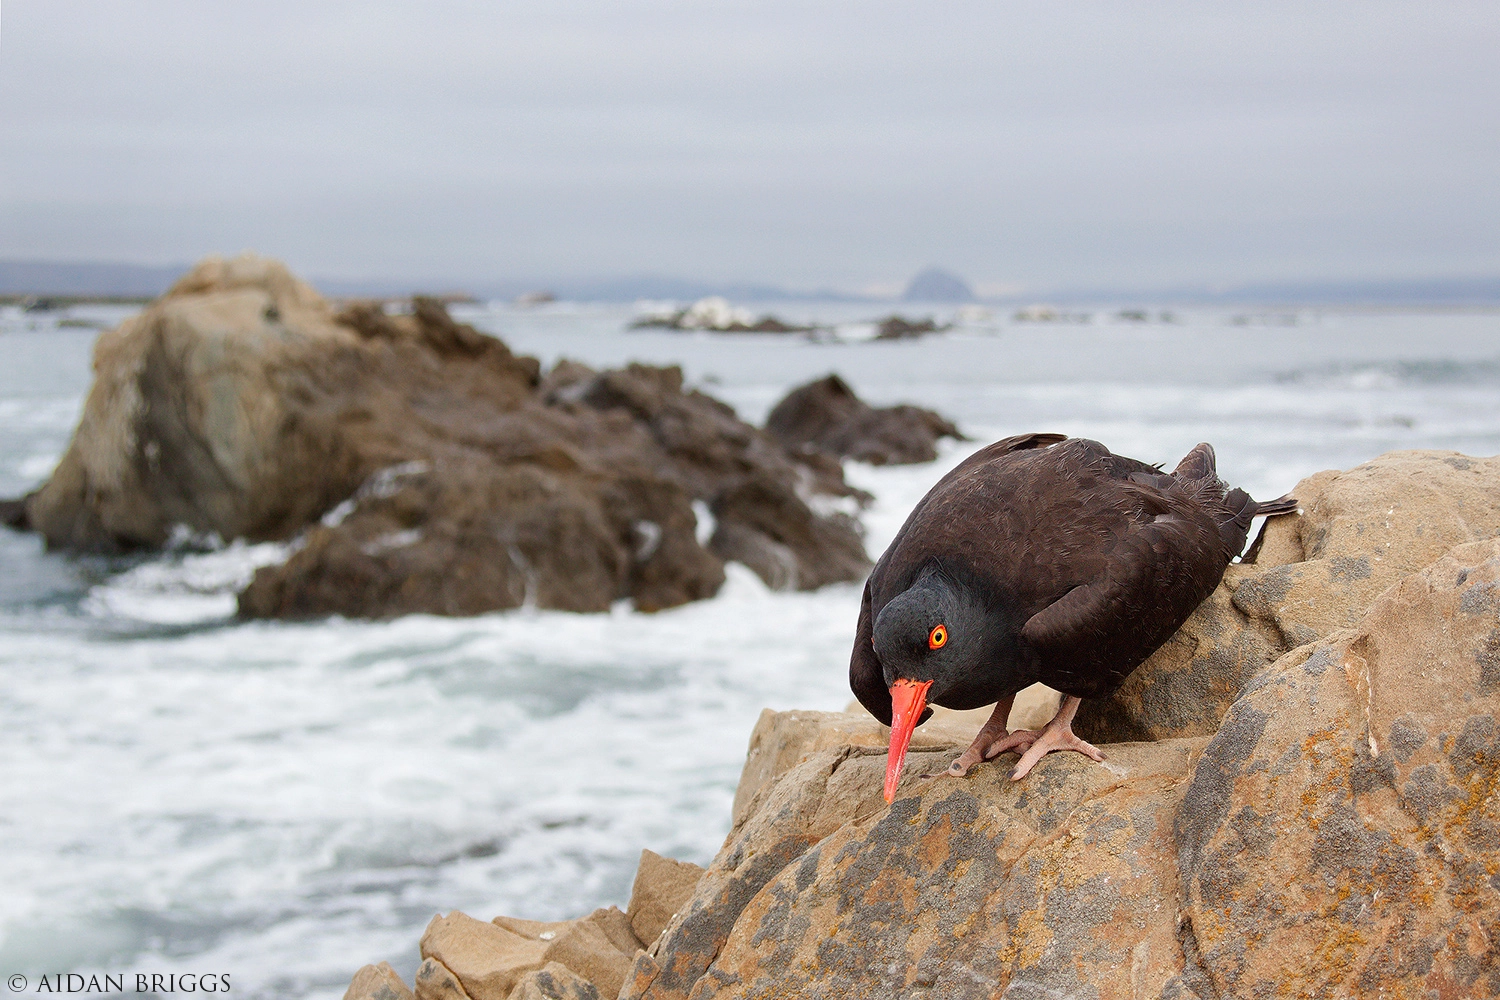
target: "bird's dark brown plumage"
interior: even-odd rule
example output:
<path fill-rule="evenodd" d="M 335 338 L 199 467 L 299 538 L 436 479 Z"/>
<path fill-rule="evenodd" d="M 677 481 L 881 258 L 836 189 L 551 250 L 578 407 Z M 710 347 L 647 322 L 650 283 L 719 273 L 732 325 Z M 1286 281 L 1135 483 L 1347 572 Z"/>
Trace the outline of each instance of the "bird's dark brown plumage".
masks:
<path fill-rule="evenodd" d="M 929 701 L 955 708 L 972 708 L 1005 698 L 1036 681 L 1082 699 L 1107 695 L 1172 634 L 1216 586 L 1230 560 L 1242 550 L 1253 516 L 1295 510 L 1291 497 L 1260 504 L 1218 480 L 1212 447 L 1200 443 L 1172 472 L 1112 453 L 1098 442 L 1040 433 L 1007 438 L 979 451 L 944 477 L 916 507 L 868 578 L 850 665 L 851 686 L 861 702 L 880 720 L 891 723 L 891 683 L 901 677 L 933 682 Z M 969 635 L 950 625 L 953 648 L 966 640 L 977 643 L 968 650 L 922 650 L 917 643 L 876 633 L 904 628 L 919 636 L 927 605 L 960 607 Z M 881 614 L 897 597 L 887 626 Z M 876 639 L 889 651 L 883 663 Z"/>

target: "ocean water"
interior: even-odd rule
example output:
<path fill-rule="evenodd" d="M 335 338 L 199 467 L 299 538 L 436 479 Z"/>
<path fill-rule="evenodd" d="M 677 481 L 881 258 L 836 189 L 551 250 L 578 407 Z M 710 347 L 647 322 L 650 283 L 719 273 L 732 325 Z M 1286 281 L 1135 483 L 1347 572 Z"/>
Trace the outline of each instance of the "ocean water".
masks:
<path fill-rule="evenodd" d="M 462 620 L 415 616 L 389 622 L 236 623 L 233 596 L 256 566 L 284 557 L 281 546 L 237 544 L 126 561 L 48 555 L 35 537 L 0 530 L 0 973 L 230 973 L 238 995 L 336 998 L 358 965 L 388 959 L 410 981 L 421 929 L 437 911 L 560 919 L 625 900 L 641 848 L 706 864 L 722 841 L 749 731 L 762 707 L 840 709 L 849 699 L 844 676 L 858 602 L 855 584 L 804 594 L 771 593 L 739 566 L 717 599 L 655 615 L 518 612 Z M 882 469 L 850 463 L 848 478 L 877 497 L 863 517 L 871 556 L 881 552 L 914 502 L 946 469 L 987 440 L 1031 429 L 1088 435 L 1137 458 L 1171 464 L 1200 439 L 1215 443 L 1222 476 L 1263 498 L 1280 495 L 1313 470 L 1350 466 L 1395 448 L 1450 448 L 1482 456 L 1500 452 L 1500 312 L 1178 310 L 1137 323 L 1103 310 L 1084 323 L 1030 323 L 970 313 L 955 331 L 911 343 L 813 342 L 793 337 L 625 331 L 631 308 L 557 305 L 530 311 L 474 306 L 455 313 L 549 363 L 564 355 L 602 366 L 633 360 L 682 364 L 688 379 L 758 423 L 788 388 L 835 370 L 872 403 L 919 402 L 953 417 L 974 441 L 949 444 L 931 465 Z M 0 311 L 0 495 L 15 496 L 43 481 L 66 445 L 88 385 L 92 331 L 8 308 Z M 858 341 L 876 312 L 862 307 L 783 305 L 780 315 L 839 323 L 842 337 Z M 73 321 L 116 322 L 125 311 L 100 307 L 68 314 Z"/>

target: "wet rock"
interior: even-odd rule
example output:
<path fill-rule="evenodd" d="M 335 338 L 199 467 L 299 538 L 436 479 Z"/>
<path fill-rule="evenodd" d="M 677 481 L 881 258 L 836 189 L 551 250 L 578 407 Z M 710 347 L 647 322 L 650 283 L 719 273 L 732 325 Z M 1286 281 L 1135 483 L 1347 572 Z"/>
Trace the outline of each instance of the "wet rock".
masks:
<path fill-rule="evenodd" d="M 0 523 L 9 528 L 22 531 L 31 530 L 26 509 L 26 498 L 15 498 L 13 499 L 0 499 Z"/>
<path fill-rule="evenodd" d="M 203 262 L 142 313 L 98 339 L 96 378 L 75 436 L 52 478 L 33 495 L 2 510 L 8 523 L 40 531 L 54 549 L 109 552 L 162 546 L 176 530 L 223 538 L 297 540 L 288 562 L 260 570 L 240 598 L 241 613 L 254 617 L 389 616 L 410 613 L 470 614 L 525 605 L 599 611 L 624 598 L 649 611 L 711 596 L 722 583 L 724 558 L 744 558 L 773 585 L 809 588 L 860 577 L 868 566 L 857 525 L 849 516 L 819 514 L 808 504 L 822 496 L 860 503 L 835 461 L 790 453 L 717 400 L 683 386 L 681 370 L 638 365 L 603 373 L 566 361 L 542 379 L 536 359 L 515 356 L 498 340 L 453 320 L 439 300 L 415 299 L 410 315 L 389 315 L 376 304 L 356 304 L 339 313 L 275 261 L 249 256 Z M 695 501 L 713 510 L 722 537 L 716 545 L 700 545 Z"/>
<path fill-rule="evenodd" d="M 878 465 L 926 462 L 936 458 L 936 442 L 942 437 L 964 440 L 956 426 L 932 411 L 907 405 L 876 409 L 860 400 L 849 385 L 834 374 L 793 390 L 772 409 L 765 430 L 789 449 L 817 450 Z"/>
<path fill-rule="evenodd" d="M 1292 491 L 1302 506 L 1298 514 L 1269 519 L 1255 562 L 1231 565 L 1218 588 L 1165 645 L 1135 671 L 1111 698 L 1083 702 L 1074 730 L 1093 743 L 1213 734 L 1249 679 L 1288 650 L 1358 622 L 1379 594 L 1404 576 L 1426 566 L 1453 545 L 1500 535 L 1500 459 L 1471 457 L 1442 451 L 1392 452 L 1350 470 L 1321 472 L 1303 481 Z"/>
<path fill-rule="evenodd" d="M 1500 776 L 1500 696 L 1493 672 L 1500 641 L 1500 611 L 1492 597 L 1500 583 L 1500 540 L 1462 545 L 1379 596 L 1359 624 L 1287 654 L 1256 678 L 1233 707 L 1200 763 L 1176 821 L 1188 921 L 1202 962 L 1218 996 L 1248 996 L 1278 991 L 1295 996 L 1500 996 L 1500 948 L 1493 931 L 1500 904 L 1500 806 L 1495 795 Z"/>
<path fill-rule="evenodd" d="M 870 567 L 856 520 L 838 510 L 821 516 L 813 512 L 790 485 L 765 478 L 748 479 L 719 493 L 710 506 L 717 524 L 708 548 L 722 559 L 739 561 L 750 567 L 774 590 L 811 590 L 833 582 L 861 579 Z"/>
<path fill-rule="evenodd" d="M 634 881 L 627 913 L 634 935 L 647 946 L 654 944 L 663 930 L 693 893 L 704 872 L 703 868 L 694 864 L 664 857 L 649 850 L 643 850 Z"/>
<path fill-rule="evenodd" d="M 294 395 L 323 396 L 334 384 L 354 377 L 361 361 L 357 335 L 336 323 L 318 294 L 274 263 L 257 258 L 204 261 L 151 307 L 98 338 L 94 354 L 95 377 L 75 436 L 49 481 L 27 499 L 27 520 L 54 548 L 103 552 L 162 546 L 176 523 L 224 537 L 273 538 L 291 534 L 353 491 L 365 474 L 337 433 L 338 414 L 321 409 L 303 412 Z M 303 363 L 313 353 L 327 362 L 315 369 Z"/>
<path fill-rule="evenodd" d="M 344 1000 L 414 1000 L 414 993 L 386 961 L 377 964 L 367 965 L 356 972 L 344 996 Z"/>

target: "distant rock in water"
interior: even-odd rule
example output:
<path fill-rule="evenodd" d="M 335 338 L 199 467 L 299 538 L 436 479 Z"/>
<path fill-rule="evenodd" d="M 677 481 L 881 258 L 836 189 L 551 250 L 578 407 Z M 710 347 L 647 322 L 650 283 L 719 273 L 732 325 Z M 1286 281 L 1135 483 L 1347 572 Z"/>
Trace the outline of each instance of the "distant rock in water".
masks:
<path fill-rule="evenodd" d="M 690 331 L 780 333 L 811 332 L 815 327 L 789 324 L 772 315 L 756 317 L 747 310 L 733 306 L 724 298 L 714 296 L 701 299 L 687 308 L 649 314 L 638 319 L 631 324 L 632 329 L 657 328 Z"/>
<path fill-rule="evenodd" d="M 965 440 L 954 424 L 930 410 L 908 405 L 877 409 L 863 402 L 839 376 L 831 375 L 793 390 L 771 411 L 766 424 L 767 432 L 786 447 L 804 452 L 818 451 L 879 465 L 919 463 L 936 459 L 936 442 L 943 437 Z"/>
<path fill-rule="evenodd" d="M 879 322 L 874 339 L 880 340 L 916 339 L 928 334 L 948 329 L 946 325 L 940 326 L 931 317 L 918 320 L 909 320 L 902 316 L 894 314 Z"/>
<path fill-rule="evenodd" d="M 826 456 L 793 454 L 704 393 L 684 390 L 681 369 L 635 365 L 602 373 L 565 361 L 543 379 L 537 360 L 513 355 L 501 341 L 453 320 L 438 300 L 416 299 L 410 315 L 389 315 L 377 304 L 357 304 L 340 313 L 276 261 L 249 256 L 206 259 L 149 308 L 98 338 L 94 381 L 76 434 L 52 478 L 4 519 L 44 534 L 50 548 L 101 553 L 162 547 L 178 526 L 227 539 L 300 539 L 286 564 L 261 569 L 240 597 L 241 614 L 260 617 L 390 616 L 408 613 L 471 614 L 527 604 L 578 611 L 602 611 L 622 597 L 649 611 L 713 595 L 722 583 L 725 558 L 741 558 L 775 586 L 806 589 L 861 577 L 868 567 L 856 522 L 844 515 L 819 515 L 806 503 L 813 493 L 860 497 Z M 713 516 L 714 533 L 701 545 L 695 505 Z"/>
<path fill-rule="evenodd" d="M 974 301 L 975 296 L 972 290 L 964 280 L 956 275 L 938 268 L 928 268 L 915 276 L 908 285 L 902 296 L 903 300 L 909 302 L 938 302 L 961 303 Z"/>

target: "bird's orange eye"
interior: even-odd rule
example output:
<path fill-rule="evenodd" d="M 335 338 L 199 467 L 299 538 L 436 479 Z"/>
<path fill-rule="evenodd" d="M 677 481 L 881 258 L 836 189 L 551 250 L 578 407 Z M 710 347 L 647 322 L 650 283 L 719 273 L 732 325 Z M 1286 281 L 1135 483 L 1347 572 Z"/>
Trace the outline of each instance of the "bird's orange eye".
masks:
<path fill-rule="evenodd" d="M 945 625 L 939 624 L 932 629 L 929 636 L 929 648 L 933 650 L 939 649 L 945 645 L 948 639 L 948 633 Z"/>

